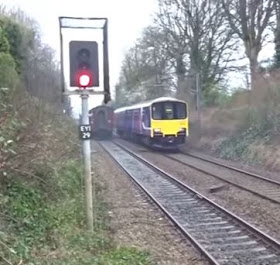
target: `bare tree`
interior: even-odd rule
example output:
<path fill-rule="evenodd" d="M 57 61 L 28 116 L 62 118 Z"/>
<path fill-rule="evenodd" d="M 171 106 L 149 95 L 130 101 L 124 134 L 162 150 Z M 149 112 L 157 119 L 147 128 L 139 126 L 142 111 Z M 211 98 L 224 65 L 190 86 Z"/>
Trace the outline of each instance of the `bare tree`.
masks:
<path fill-rule="evenodd" d="M 154 71 L 154 75 L 153 80 L 151 84 L 164 84 L 162 83 L 168 84 L 171 86 L 173 85 L 172 80 L 172 58 L 169 51 L 168 43 L 166 43 L 166 34 L 159 28 L 155 26 L 149 26 L 143 31 L 143 35 L 140 41 L 140 44 L 142 47 L 148 54 L 149 61 L 147 61 L 148 64 L 153 65 Z"/>
<path fill-rule="evenodd" d="M 161 96 L 168 95 L 172 86 L 172 74 L 169 72 L 172 67 L 170 63 L 170 58 L 166 53 L 166 49 L 164 40 L 165 36 L 157 27 L 149 27 L 144 30 L 141 40 L 140 38 L 134 46 L 127 52 L 123 61 L 119 83 L 116 88 L 117 105 L 125 101 L 133 103 L 139 100 L 143 100 L 152 99 Z"/>
<path fill-rule="evenodd" d="M 272 14 L 275 2 L 274 0 L 238 0 L 234 1 L 230 0 L 222 0 L 223 8 L 227 16 L 228 21 L 232 29 L 237 36 L 243 41 L 245 49 L 246 54 L 249 60 L 250 65 L 251 79 L 251 87 L 254 88 L 255 84 L 256 77 L 258 70 L 258 56 L 260 52 L 267 37 L 267 30 Z"/>
<path fill-rule="evenodd" d="M 174 68 L 177 79 L 176 87 L 178 96 L 183 96 L 185 93 L 184 88 L 185 76 L 187 69 L 186 57 L 188 53 L 188 40 L 186 37 L 187 23 L 187 19 L 183 9 L 177 7 L 176 9 L 175 0 L 159 0 L 159 10 L 155 20 L 156 25 L 158 26 L 165 36 L 164 41 L 166 49 L 166 53 L 170 57 L 170 61 Z"/>
<path fill-rule="evenodd" d="M 178 95 L 182 94 L 191 97 L 195 88 L 195 77 L 198 73 L 201 75 L 202 87 L 205 90 L 221 80 L 233 59 L 232 55 L 237 46 L 235 41 L 232 37 L 232 30 L 225 21 L 225 15 L 222 6 L 221 0 L 159 0 L 160 8 L 157 20 L 158 25 L 166 32 L 166 38 L 170 44 L 167 48 L 172 47 L 171 54 L 175 62 L 176 74 L 178 78 Z"/>

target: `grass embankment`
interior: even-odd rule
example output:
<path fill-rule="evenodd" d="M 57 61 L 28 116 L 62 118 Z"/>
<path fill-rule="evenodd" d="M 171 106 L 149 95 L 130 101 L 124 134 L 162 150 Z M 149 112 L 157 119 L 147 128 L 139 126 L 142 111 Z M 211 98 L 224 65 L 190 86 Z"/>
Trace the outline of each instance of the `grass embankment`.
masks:
<path fill-rule="evenodd" d="M 86 231 L 84 206 L 84 201 L 81 194 L 82 188 L 82 166 L 79 158 L 80 148 L 76 134 L 76 127 L 72 121 L 52 108 L 33 98 L 27 96 L 20 106 L 12 104 L 9 97 L 9 92 L 2 89 L 0 97 L 1 104 L 0 109 L 1 114 L 0 125 L 0 166 L 1 170 L 0 197 L 0 264 L 51 264 L 55 265 L 110 264 L 151 264 L 149 255 L 133 248 L 117 248 L 112 239 L 110 232 L 110 221 L 107 215 L 109 208 L 104 202 L 101 187 L 97 185 L 96 201 L 94 206 L 96 219 L 93 235 Z"/>
<path fill-rule="evenodd" d="M 280 73 L 275 72 L 268 80 L 261 78 L 259 83 L 259 87 L 255 90 L 250 92 L 246 91 L 239 91 L 230 97 L 227 103 L 223 106 L 210 109 L 205 109 L 202 116 L 202 136 L 200 141 L 196 141 L 195 146 L 215 154 L 220 157 L 231 160 L 240 161 L 245 164 L 258 165 L 270 170 L 280 170 L 280 153 L 279 149 L 280 139 L 280 89 L 279 85 L 280 77 Z M 197 132 L 190 132 L 195 135 Z"/>

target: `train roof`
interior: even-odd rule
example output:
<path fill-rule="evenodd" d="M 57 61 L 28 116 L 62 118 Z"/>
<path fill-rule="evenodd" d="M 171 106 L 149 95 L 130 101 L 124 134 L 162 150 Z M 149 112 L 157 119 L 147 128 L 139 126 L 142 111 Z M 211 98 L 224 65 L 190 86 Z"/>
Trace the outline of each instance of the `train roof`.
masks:
<path fill-rule="evenodd" d="M 104 108 L 108 109 L 113 110 L 113 107 L 105 105 L 99 105 L 89 110 L 89 112 L 95 111 L 99 109 L 104 109 Z"/>
<path fill-rule="evenodd" d="M 127 110 L 131 110 L 136 108 L 140 108 L 149 106 L 154 103 L 158 102 L 171 101 L 181 102 L 186 103 L 185 101 L 170 97 L 160 97 L 155 99 L 143 102 L 129 106 L 119 108 L 114 111 L 116 113 Z"/>

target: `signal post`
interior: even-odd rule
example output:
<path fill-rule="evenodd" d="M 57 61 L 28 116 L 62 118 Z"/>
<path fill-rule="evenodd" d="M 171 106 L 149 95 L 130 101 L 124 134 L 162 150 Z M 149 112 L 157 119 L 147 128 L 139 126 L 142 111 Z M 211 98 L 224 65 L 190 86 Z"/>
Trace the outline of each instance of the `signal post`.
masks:
<path fill-rule="evenodd" d="M 62 97 L 66 95 L 80 95 L 82 107 L 82 120 L 80 126 L 80 138 L 83 143 L 84 173 L 85 197 L 85 204 L 87 220 L 87 226 L 89 231 L 93 231 L 93 213 L 91 161 L 91 150 L 90 141 L 92 137 L 91 132 L 91 125 L 89 124 L 88 105 L 88 99 L 90 95 L 104 95 L 104 103 L 106 104 L 110 99 L 109 74 L 108 49 L 108 40 L 107 31 L 108 23 L 107 18 L 87 18 L 65 17 L 59 17 L 60 35 L 61 59 L 61 77 Z M 91 87 L 99 87 L 99 76 L 98 53 L 98 43 L 95 41 L 88 41 L 74 40 L 69 43 L 70 83 L 70 87 L 77 87 L 74 91 L 65 90 L 64 68 L 63 43 L 62 28 L 79 29 L 101 29 L 103 32 L 103 61 L 104 91 L 96 91 Z M 90 25 L 85 25 L 97 21 L 105 22 L 102 27 L 98 27 Z"/>

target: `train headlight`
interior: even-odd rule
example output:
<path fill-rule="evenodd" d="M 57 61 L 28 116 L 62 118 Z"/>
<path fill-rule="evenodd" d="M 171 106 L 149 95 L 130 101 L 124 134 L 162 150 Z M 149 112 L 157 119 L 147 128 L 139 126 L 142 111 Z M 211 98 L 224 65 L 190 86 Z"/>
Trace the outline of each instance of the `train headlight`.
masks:
<path fill-rule="evenodd" d="M 161 129 L 159 128 L 157 128 L 155 129 L 154 130 L 155 133 L 160 133 L 161 131 Z"/>
<path fill-rule="evenodd" d="M 185 128 L 181 128 L 180 127 L 179 132 L 185 132 L 187 130 Z"/>

